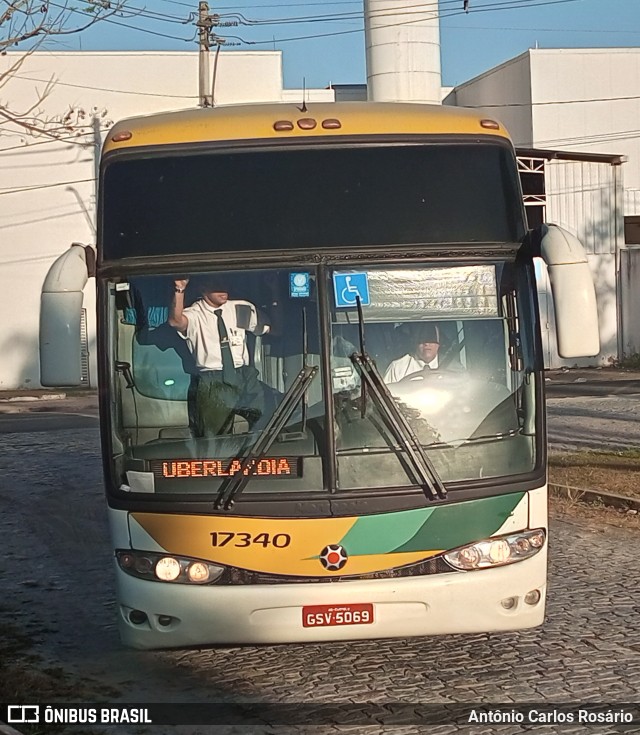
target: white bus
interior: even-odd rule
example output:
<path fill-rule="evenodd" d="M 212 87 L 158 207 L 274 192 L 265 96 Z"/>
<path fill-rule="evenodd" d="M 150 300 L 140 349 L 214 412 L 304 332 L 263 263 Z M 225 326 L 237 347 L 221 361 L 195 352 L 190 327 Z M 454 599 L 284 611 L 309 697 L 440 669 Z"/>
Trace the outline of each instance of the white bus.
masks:
<path fill-rule="evenodd" d="M 101 161 L 96 277 L 98 293 L 98 347 L 102 443 L 121 636 L 126 645 L 147 648 L 223 643 L 270 643 L 516 630 L 543 623 L 547 574 L 547 510 L 544 387 L 533 259 L 545 260 L 553 286 L 559 351 L 565 357 L 597 354 L 599 343 L 594 289 L 583 249 L 574 236 L 552 225 L 528 232 L 513 147 L 502 125 L 469 111 L 413 104 L 338 103 L 334 104 L 237 106 L 162 114 L 122 121 L 109 132 Z M 233 410 L 220 433 L 205 436 L 194 423 L 194 395 L 202 378 L 187 344 L 167 322 L 176 279 L 186 281 L 185 304 L 193 304 L 210 278 L 223 279 L 230 298 L 250 302 L 270 331 L 246 337 L 250 364 L 259 379 L 263 408 L 258 424 Z M 41 361 L 43 385 L 65 386 L 79 383 L 79 317 L 83 287 L 93 274 L 91 249 L 75 245 L 57 261 L 45 283 L 42 306 Z M 392 382 L 390 366 L 416 359 L 416 335 L 426 330 L 438 347 L 428 368 Z"/>

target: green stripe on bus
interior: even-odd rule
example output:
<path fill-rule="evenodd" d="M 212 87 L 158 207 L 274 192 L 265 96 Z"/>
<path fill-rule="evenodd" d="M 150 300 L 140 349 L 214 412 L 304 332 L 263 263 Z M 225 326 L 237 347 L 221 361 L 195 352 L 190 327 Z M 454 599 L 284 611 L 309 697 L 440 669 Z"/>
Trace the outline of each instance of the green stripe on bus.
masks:
<path fill-rule="evenodd" d="M 437 508 L 421 508 L 415 510 L 395 512 L 359 517 L 340 542 L 348 551 L 352 555 L 389 553 L 396 551 L 399 546 L 411 540 L 432 514 L 437 512 Z"/>
<path fill-rule="evenodd" d="M 349 555 L 392 553 L 448 549 L 491 536 L 503 525 L 521 501 L 526 493 L 515 493 L 436 507 L 360 517 L 340 542 L 348 551 Z"/>

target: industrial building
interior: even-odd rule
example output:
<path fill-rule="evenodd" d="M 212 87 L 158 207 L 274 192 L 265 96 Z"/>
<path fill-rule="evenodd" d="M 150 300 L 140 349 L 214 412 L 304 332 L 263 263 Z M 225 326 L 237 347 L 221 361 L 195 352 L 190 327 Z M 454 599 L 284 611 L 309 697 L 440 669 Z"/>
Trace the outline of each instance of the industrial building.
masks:
<path fill-rule="evenodd" d="M 32 107 L 50 86 L 50 91 L 35 108 L 40 121 L 71 113 L 71 129 L 59 139 L 30 135 L 16 126 L 10 130 L 3 124 L 0 153 L 0 310 L 11 317 L 0 324 L 0 391 L 40 386 L 38 338 L 41 288 L 51 263 L 74 242 L 95 243 L 96 191 L 96 167 L 103 138 L 114 121 L 131 116 L 198 106 L 198 53 L 154 52 L 38 52 L 25 57 L 15 52 L 0 57 L 0 73 L 10 68 L 19 59 L 24 59 L 2 91 L 16 111 Z M 282 88 L 282 52 L 237 52 L 220 54 L 214 95 L 216 104 L 236 104 L 250 102 L 333 101 L 333 90 L 302 90 Z M 83 333 L 83 376 L 86 385 L 96 385 L 95 349 L 95 285 L 92 280 L 85 289 Z"/>
<path fill-rule="evenodd" d="M 585 243 L 596 282 L 602 340 L 602 352 L 592 360 L 562 361 L 554 351 L 552 307 L 543 269 L 539 276 L 546 367 L 608 363 L 640 350 L 640 304 L 635 285 L 640 268 L 640 236 L 640 129 L 640 48 L 624 49 L 532 49 L 447 92 L 443 103 L 481 108 L 505 124 L 518 148 L 525 199 L 531 225 L 548 220 L 575 232 Z M 0 250 L 0 309 L 12 317 L 0 326 L 0 390 L 39 387 L 38 330 L 41 286 L 51 262 L 73 242 L 95 242 L 95 167 L 102 138 L 112 121 L 129 116 L 194 106 L 198 104 L 198 54 L 161 52 L 47 52 L 28 55 L 3 90 L 15 108 L 27 109 L 55 79 L 38 112 L 42 119 L 72 110 L 73 126 L 62 140 L 33 138 L 17 129 L 3 133 L 0 148 L 0 225 L 3 235 Z M 432 12 L 423 11 L 422 22 L 406 27 L 366 25 L 369 99 L 438 102 L 442 97 L 437 23 Z M 335 89 L 287 90 L 282 87 L 282 52 L 226 52 L 218 54 L 214 103 L 275 102 L 316 101 L 363 97 L 363 85 L 343 85 Z M 85 291 L 86 320 L 84 377 L 87 384 L 95 385 L 93 283 Z M 20 55 L 11 53 L 0 58 L 0 69 L 6 70 Z M 404 47 L 412 50 L 406 55 L 394 53 Z"/>
<path fill-rule="evenodd" d="M 640 131 L 637 123 L 640 113 L 640 48 L 532 49 L 454 88 L 444 99 L 444 104 L 480 108 L 501 121 L 508 129 L 519 151 L 525 196 L 532 224 L 542 221 L 554 222 L 574 232 L 585 244 L 596 283 L 599 307 L 602 348 L 598 363 L 603 364 L 640 351 L 639 303 L 636 285 L 640 268 L 640 238 L 634 226 L 640 212 Z M 551 302 L 542 278 L 541 305 L 542 323 L 552 329 Z M 543 329 L 543 341 L 550 345 L 546 358 L 547 366 L 570 364 L 553 354 L 553 339 L 547 339 Z"/>

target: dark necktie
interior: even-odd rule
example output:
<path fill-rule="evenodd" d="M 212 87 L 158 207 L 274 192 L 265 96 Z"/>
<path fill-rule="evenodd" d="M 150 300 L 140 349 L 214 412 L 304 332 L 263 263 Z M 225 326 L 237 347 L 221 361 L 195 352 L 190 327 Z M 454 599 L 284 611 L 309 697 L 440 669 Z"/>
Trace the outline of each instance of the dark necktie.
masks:
<path fill-rule="evenodd" d="M 236 385 L 236 371 L 229 341 L 228 333 L 222 315 L 222 309 L 216 309 L 214 312 L 217 318 L 217 325 L 220 342 L 222 362 L 223 378 L 223 382 L 229 385 Z"/>

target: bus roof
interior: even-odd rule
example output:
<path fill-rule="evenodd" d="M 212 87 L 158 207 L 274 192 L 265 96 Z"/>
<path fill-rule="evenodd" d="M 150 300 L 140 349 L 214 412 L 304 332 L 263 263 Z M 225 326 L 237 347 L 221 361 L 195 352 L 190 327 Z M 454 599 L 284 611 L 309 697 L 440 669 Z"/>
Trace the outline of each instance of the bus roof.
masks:
<path fill-rule="evenodd" d="M 312 137 L 391 135 L 490 135 L 509 139 L 508 134 L 501 124 L 475 111 L 447 106 L 406 103 L 341 102 L 337 103 L 309 103 L 303 112 L 298 105 L 287 103 L 220 106 L 215 108 L 198 108 L 125 119 L 114 126 L 107 136 L 103 153 L 121 149 L 178 144 L 203 143 L 212 141 L 273 140 Z"/>

